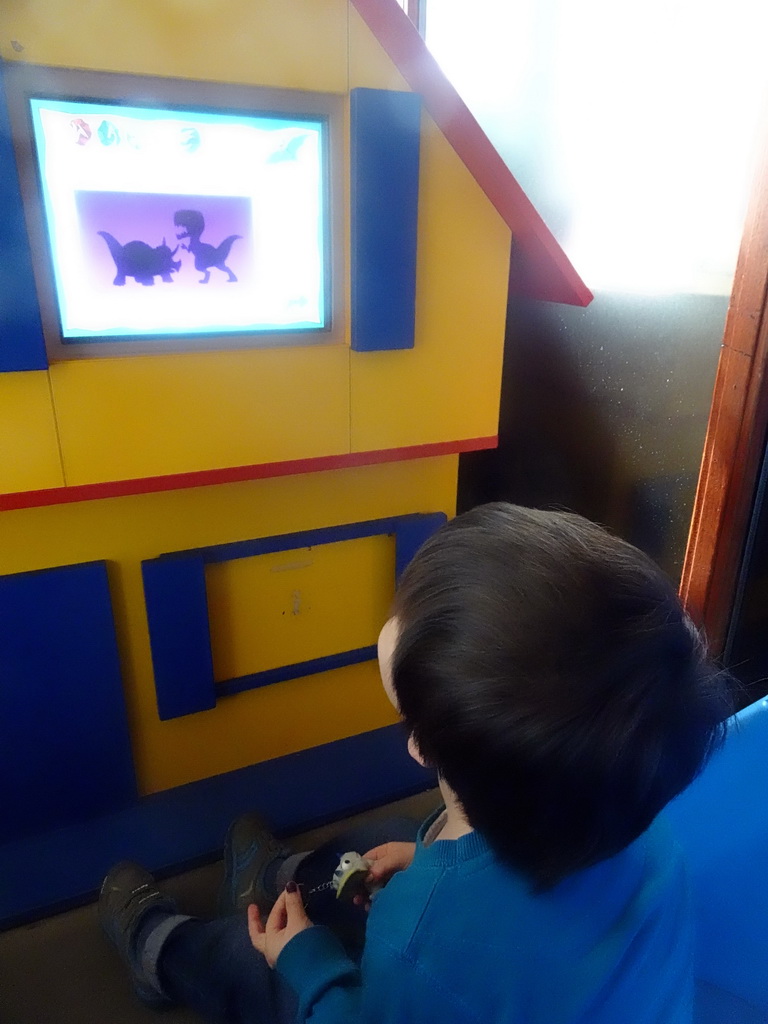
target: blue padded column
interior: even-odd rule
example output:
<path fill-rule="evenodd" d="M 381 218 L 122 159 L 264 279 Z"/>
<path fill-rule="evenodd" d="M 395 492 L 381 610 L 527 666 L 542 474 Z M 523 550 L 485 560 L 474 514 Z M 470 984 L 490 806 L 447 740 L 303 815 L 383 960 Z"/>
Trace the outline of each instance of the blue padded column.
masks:
<path fill-rule="evenodd" d="M 402 573 L 424 542 L 442 525 L 447 521 L 447 516 L 443 513 L 432 513 L 403 517 L 401 524 L 396 534 L 395 571 L 397 582 Z"/>
<path fill-rule="evenodd" d="M 372 89 L 354 89 L 351 93 L 351 347 L 359 351 L 406 349 L 414 346 L 420 125 L 421 98 L 416 94 Z"/>
<path fill-rule="evenodd" d="M 65 826 L 126 806 L 137 798 L 137 793 L 105 562 L 95 562 L 0 577 L 0 840 L 4 841 Z"/>
<path fill-rule="evenodd" d="M 144 561 L 142 568 L 153 661 L 158 712 L 161 721 L 214 708 L 216 704 L 216 690 L 210 636 L 204 563 L 201 556 L 176 560 L 164 559 Z"/>
<path fill-rule="evenodd" d="M 24 220 L 21 195 L 3 81 L 3 65 L 0 60 L 0 372 L 46 369 L 48 365 L 32 267 L 31 254 Z"/>

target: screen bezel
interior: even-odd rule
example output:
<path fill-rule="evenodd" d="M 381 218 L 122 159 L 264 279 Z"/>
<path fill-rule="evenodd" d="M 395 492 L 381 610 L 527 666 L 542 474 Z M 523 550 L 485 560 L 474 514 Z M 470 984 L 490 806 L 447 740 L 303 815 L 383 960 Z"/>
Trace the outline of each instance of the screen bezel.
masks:
<path fill-rule="evenodd" d="M 343 150 L 344 96 L 234 84 L 53 68 L 39 65 L 12 64 L 3 69 L 27 227 L 34 255 L 33 263 L 47 353 L 50 361 L 86 358 L 250 348 L 264 348 L 345 343 L 344 315 L 345 236 Z M 30 99 L 102 103 L 132 107 L 252 116 L 271 115 L 322 120 L 327 128 L 323 174 L 324 199 L 327 212 L 324 243 L 325 291 L 328 327 L 255 331 L 251 329 L 199 332 L 185 336 L 161 334 L 64 340 L 43 199 L 43 189 L 36 151 Z"/>

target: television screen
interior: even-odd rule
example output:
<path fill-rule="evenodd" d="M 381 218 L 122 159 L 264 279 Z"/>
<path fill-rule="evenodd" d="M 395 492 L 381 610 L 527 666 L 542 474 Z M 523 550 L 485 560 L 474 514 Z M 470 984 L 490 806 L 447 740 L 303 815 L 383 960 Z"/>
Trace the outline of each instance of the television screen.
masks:
<path fill-rule="evenodd" d="M 193 111 L 52 99 L 34 98 L 29 100 L 63 343 L 240 333 L 309 332 L 329 328 L 328 207 L 326 173 L 327 123 L 322 117 Z"/>

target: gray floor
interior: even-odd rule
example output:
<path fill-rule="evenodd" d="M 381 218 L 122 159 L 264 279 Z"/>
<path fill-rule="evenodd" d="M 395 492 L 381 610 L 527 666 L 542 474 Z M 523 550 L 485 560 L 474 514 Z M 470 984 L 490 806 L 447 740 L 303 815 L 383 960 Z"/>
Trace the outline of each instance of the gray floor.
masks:
<path fill-rule="evenodd" d="M 190 1012 L 180 1009 L 158 1015 L 139 1004 L 133 995 L 124 969 L 98 928 L 95 905 L 90 905 L 0 935 L 0 1023 L 5 1024 L 166 1024 L 200 1024 L 200 1018 Z M 185 912 L 204 916 L 213 914 L 222 868 L 219 862 L 168 880 L 163 886 L 179 903 Z M 431 791 L 296 837 L 291 844 L 297 849 L 311 849 L 330 838 L 341 828 L 398 814 L 421 819 L 439 804 L 439 792 Z"/>

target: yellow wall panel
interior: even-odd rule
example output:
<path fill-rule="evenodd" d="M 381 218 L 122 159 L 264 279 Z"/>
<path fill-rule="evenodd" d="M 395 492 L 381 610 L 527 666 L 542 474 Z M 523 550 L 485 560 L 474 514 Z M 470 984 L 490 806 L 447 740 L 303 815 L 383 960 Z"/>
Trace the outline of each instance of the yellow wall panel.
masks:
<path fill-rule="evenodd" d="M 356 451 L 489 436 L 497 433 L 511 235 L 482 191 L 429 117 L 422 117 L 421 180 L 419 203 L 415 349 L 395 352 L 352 353 L 352 450 Z"/>
<path fill-rule="evenodd" d="M 135 0 L 5 0 L 0 6 L 0 55 L 6 59 L 58 66 L 334 92 L 347 90 L 347 0 Z M 11 44 L 12 40 L 24 48 L 18 52 Z"/>
<path fill-rule="evenodd" d="M 50 371 L 63 450 L 67 485 L 135 478 L 344 453 L 348 450 L 349 415 L 348 380 L 349 349 L 341 345 L 313 346 L 66 361 L 52 365 Z"/>
<path fill-rule="evenodd" d="M 395 538 L 384 535 L 266 554 L 207 566 L 206 581 L 214 672 L 217 682 L 368 646 L 374 644 L 394 594 Z"/>
<path fill-rule="evenodd" d="M 349 88 L 368 88 L 387 89 L 399 91 L 411 91 L 407 83 L 366 24 L 362 17 L 350 2 L 349 9 Z"/>
<path fill-rule="evenodd" d="M 155 791 L 301 750 L 392 724 L 398 720 L 382 689 L 376 662 L 366 663 L 265 687 L 221 700 L 215 710 L 163 723 L 161 743 L 154 729 L 147 727 L 141 733 L 140 762 L 152 761 L 150 791 Z"/>
<path fill-rule="evenodd" d="M 154 792 L 385 725 L 393 721 L 393 712 L 381 693 L 375 665 L 369 663 L 275 685 L 222 699 L 214 710 L 166 722 L 158 719 L 141 573 L 141 561 L 168 552 L 415 512 L 443 511 L 453 515 L 455 504 L 457 460 L 455 456 L 402 463 L 6 512 L 0 518 L 0 575 L 97 559 L 107 559 L 140 791 Z M 368 592 L 370 605 L 384 609 L 393 581 L 389 571 L 372 582 L 369 576 L 389 564 L 386 546 L 372 545 L 350 568 L 344 591 Z M 326 604 L 321 614 L 305 617 L 309 632 L 302 643 L 319 643 L 310 628 L 339 604 L 338 583 L 317 589 L 313 601 Z M 355 628 L 371 628 L 360 621 Z"/>
<path fill-rule="evenodd" d="M 62 486 L 64 482 L 58 445 L 48 375 L 45 370 L 37 371 L 0 373 L 0 493 L 40 489 Z"/>

